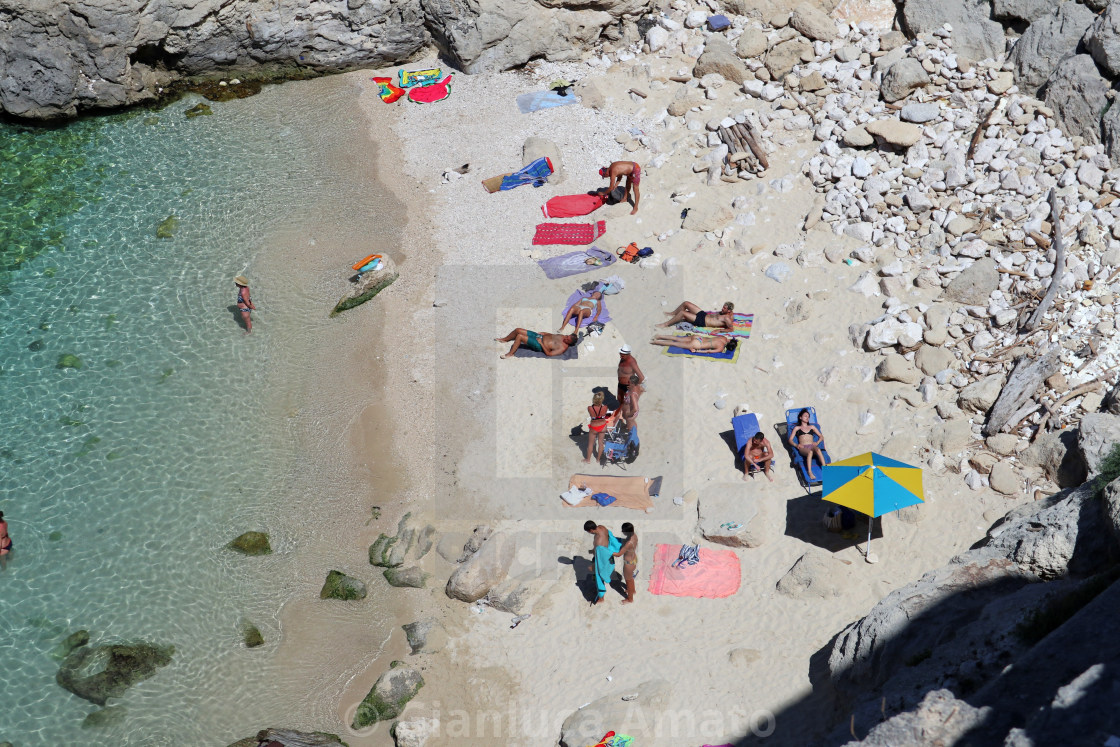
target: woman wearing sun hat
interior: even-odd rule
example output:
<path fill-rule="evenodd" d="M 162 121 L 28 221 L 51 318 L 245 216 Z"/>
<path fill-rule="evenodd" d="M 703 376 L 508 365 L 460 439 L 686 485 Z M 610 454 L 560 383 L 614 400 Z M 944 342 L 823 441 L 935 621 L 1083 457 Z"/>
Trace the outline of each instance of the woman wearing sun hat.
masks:
<path fill-rule="evenodd" d="M 238 289 L 237 298 L 237 307 L 248 335 L 252 330 L 251 311 L 256 308 L 251 299 L 247 277 L 240 275 L 234 278 L 234 282 Z"/>

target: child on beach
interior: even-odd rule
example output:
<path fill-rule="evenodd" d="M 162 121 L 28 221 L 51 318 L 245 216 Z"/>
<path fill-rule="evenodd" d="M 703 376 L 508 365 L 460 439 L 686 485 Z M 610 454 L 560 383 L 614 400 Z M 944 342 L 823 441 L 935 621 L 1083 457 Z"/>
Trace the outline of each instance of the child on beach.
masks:
<path fill-rule="evenodd" d="M 623 575 L 626 591 L 626 597 L 621 604 L 633 603 L 635 593 L 635 579 L 637 572 L 637 538 L 633 524 L 629 522 L 624 522 L 621 528 L 625 538 L 619 551 L 615 556 L 622 555 L 623 559 Z"/>

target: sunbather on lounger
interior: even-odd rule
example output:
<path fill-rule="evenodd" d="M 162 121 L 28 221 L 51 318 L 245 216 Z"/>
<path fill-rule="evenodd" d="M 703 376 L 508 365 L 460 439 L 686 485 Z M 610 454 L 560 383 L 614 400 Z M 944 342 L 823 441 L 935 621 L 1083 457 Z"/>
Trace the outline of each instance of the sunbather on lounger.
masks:
<path fill-rule="evenodd" d="M 603 294 L 596 290 L 588 297 L 580 299 L 567 310 L 561 326 L 557 332 L 563 332 L 569 321 L 573 323 L 574 329 L 578 332 L 584 320 L 590 318 L 592 323 L 597 321 L 602 311 L 602 303 Z"/>
<path fill-rule="evenodd" d="M 719 312 L 709 311 L 704 311 L 696 304 L 685 301 L 671 312 L 666 312 L 671 319 L 657 326 L 667 327 L 685 321 L 699 327 L 733 329 L 733 316 L 734 304 L 730 302 L 725 303 Z"/>
<path fill-rule="evenodd" d="M 825 464 L 825 460 L 821 450 L 824 445 L 823 436 L 817 427 L 813 426 L 810 422 L 811 417 L 808 409 L 802 409 L 798 415 L 798 424 L 790 430 L 788 442 L 801 453 L 804 458 L 809 479 L 813 480 L 818 479 L 814 476 L 812 468 L 812 458 L 815 456 L 822 468 Z"/>
<path fill-rule="evenodd" d="M 770 481 L 774 482 L 771 472 L 773 457 L 773 450 L 770 444 L 761 431 L 754 435 L 744 448 L 743 459 L 744 480 L 748 479 L 751 471 L 761 469 Z"/>
<path fill-rule="evenodd" d="M 690 335 L 682 336 L 660 335 L 650 340 L 651 344 L 668 347 L 678 347 L 687 349 L 693 352 L 716 353 L 733 352 L 739 342 L 733 338 L 718 336 Z"/>
<path fill-rule="evenodd" d="M 576 334 L 565 335 L 535 332 L 524 328 L 516 328 L 503 338 L 495 338 L 496 342 L 514 342 L 508 353 L 501 356 L 502 360 L 513 356 L 520 346 L 524 346 L 530 350 L 543 353 L 547 356 L 560 356 L 570 347 L 577 344 L 578 338 Z"/>

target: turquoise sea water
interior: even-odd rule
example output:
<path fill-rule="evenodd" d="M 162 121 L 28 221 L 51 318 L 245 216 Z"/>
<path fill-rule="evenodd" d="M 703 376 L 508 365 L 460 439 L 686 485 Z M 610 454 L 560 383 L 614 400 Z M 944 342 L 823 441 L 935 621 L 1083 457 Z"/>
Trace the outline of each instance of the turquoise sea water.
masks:
<path fill-rule="evenodd" d="M 268 239 L 279 234 L 301 236 L 306 224 L 353 220 L 355 235 L 369 234 L 360 221 L 383 196 L 328 168 L 333 141 L 350 138 L 363 121 L 354 111 L 352 87 L 341 81 L 272 88 L 251 99 L 212 105 L 214 115 L 185 119 L 190 98 L 163 109 L 86 120 L 48 131 L 0 125 L 0 236 L 4 243 L 0 273 L 0 500 L 16 549 L 0 578 L 0 740 L 25 745 L 222 745 L 299 710 L 267 682 L 275 663 L 280 611 L 295 571 L 285 561 L 285 502 L 292 500 L 293 474 L 305 468 L 289 410 L 306 386 L 322 336 L 330 333 L 322 298 L 285 283 L 285 259 Z M 93 644 L 138 639 L 177 646 L 173 663 L 120 699 L 124 717 L 116 726 L 82 729 L 83 718 L 98 708 L 58 687 L 51 650 L 76 629 L 89 629 Z M 276 556 L 247 560 L 222 549 L 222 544 L 248 528 L 273 530 Z M 235 319 L 233 275 L 253 278 L 254 334 L 245 336 Z M 240 645 L 241 618 L 255 621 L 271 644 L 251 652 Z M 156 238 L 157 226 L 171 215 L 179 222 L 172 239 Z M 67 354 L 80 358 L 81 368 L 58 367 Z"/>

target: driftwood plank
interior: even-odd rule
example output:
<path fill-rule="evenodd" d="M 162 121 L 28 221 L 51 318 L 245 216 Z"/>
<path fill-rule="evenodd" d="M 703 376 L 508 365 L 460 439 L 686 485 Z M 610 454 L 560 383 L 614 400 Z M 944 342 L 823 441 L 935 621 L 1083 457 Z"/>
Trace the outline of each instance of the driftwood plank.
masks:
<path fill-rule="evenodd" d="M 984 436 L 990 436 L 1000 432 L 1024 406 L 1048 377 L 1059 370 L 1059 346 L 1053 345 L 1039 358 L 1033 359 L 1025 355 L 1018 358 L 1014 367 L 998 397 L 992 407 L 982 432 Z"/>
<path fill-rule="evenodd" d="M 1053 229 L 1053 239 L 1052 244 L 1055 250 L 1055 265 L 1048 289 L 1034 312 L 1028 319 L 1021 332 L 1033 332 L 1041 324 L 1046 312 L 1053 303 L 1059 289 L 1060 282 L 1065 270 L 1065 249 L 1061 233 L 1061 216 L 1058 209 L 1055 189 L 1052 188 L 1049 197 L 1051 211 L 1050 216 Z"/>
<path fill-rule="evenodd" d="M 751 151 L 758 160 L 762 170 L 764 171 L 769 168 L 768 160 L 765 151 L 760 144 L 760 140 L 752 123 L 748 120 L 745 125 L 736 125 L 736 127 Z"/>

